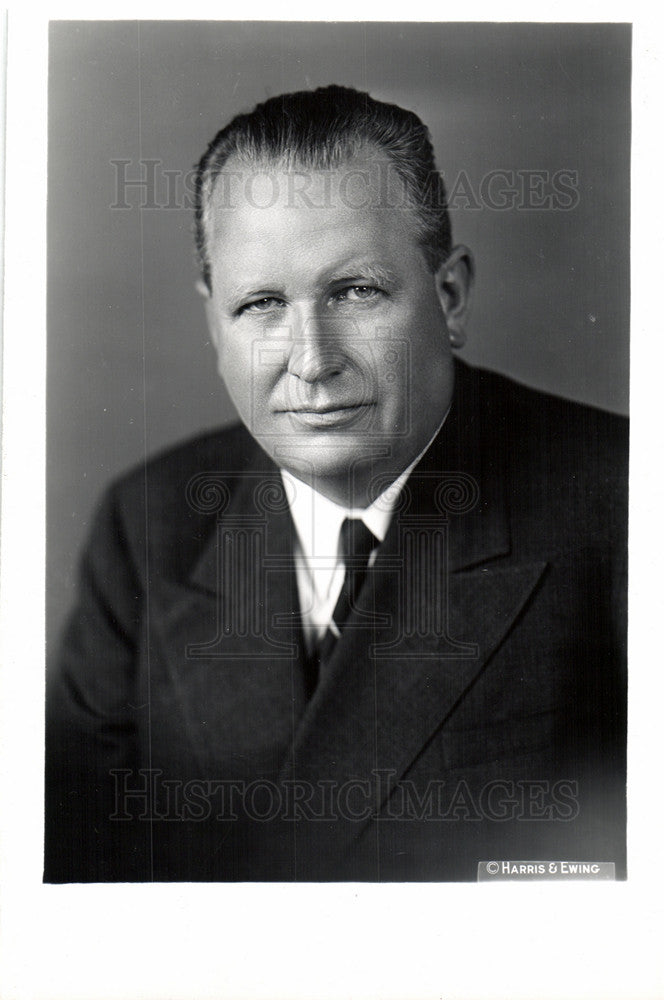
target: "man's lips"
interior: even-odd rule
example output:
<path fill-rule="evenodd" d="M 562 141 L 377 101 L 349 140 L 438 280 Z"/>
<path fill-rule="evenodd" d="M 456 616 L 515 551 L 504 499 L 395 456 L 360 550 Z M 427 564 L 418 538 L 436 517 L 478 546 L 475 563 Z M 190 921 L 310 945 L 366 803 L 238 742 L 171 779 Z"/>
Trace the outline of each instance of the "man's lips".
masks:
<path fill-rule="evenodd" d="M 356 402 L 337 401 L 316 404 L 285 408 L 276 412 L 289 416 L 299 423 L 309 426 L 335 426 L 351 422 L 375 404 L 371 402 Z"/>
<path fill-rule="evenodd" d="M 315 405 L 306 405 L 295 407 L 284 408 L 281 412 L 297 414 L 323 414 L 348 410 L 355 410 L 374 404 L 363 402 L 332 402 L 328 403 Z"/>

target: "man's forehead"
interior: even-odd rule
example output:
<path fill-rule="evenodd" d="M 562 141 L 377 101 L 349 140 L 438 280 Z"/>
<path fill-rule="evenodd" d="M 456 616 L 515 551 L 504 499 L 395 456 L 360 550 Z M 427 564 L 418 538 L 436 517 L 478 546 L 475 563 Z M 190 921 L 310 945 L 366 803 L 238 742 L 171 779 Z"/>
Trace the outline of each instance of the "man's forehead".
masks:
<path fill-rule="evenodd" d="M 352 155 L 329 165 L 313 165 L 284 158 L 277 160 L 258 159 L 250 160 L 235 155 L 230 157 L 215 179 L 208 206 L 208 215 L 226 214 L 234 210 L 257 210 L 277 207 L 292 211 L 336 209 L 341 213 L 369 208 L 409 210 L 413 206 L 406 187 L 391 157 L 373 146 L 364 146 Z"/>

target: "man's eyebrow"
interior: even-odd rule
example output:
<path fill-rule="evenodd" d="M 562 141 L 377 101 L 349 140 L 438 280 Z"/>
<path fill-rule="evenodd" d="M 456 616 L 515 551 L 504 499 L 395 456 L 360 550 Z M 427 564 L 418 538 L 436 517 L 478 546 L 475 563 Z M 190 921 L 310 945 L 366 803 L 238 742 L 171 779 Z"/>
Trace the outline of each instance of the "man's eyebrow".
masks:
<path fill-rule="evenodd" d="M 224 297 L 232 308 L 241 305 L 245 299 L 263 296 L 283 296 L 283 289 L 280 290 L 278 286 L 270 286 L 266 285 L 263 287 L 257 284 L 255 285 L 238 285 L 228 290 Z"/>
<path fill-rule="evenodd" d="M 334 270 L 327 277 L 329 284 L 347 280 L 358 280 L 366 281 L 380 285 L 394 285 L 396 280 L 393 274 L 379 263 L 364 261 L 355 261 Z"/>

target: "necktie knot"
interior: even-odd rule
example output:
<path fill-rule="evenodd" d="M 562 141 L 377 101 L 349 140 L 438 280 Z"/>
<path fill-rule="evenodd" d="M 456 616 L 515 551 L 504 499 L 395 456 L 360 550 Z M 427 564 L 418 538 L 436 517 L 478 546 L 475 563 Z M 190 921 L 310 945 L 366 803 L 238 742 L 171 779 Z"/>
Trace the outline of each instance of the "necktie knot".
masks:
<path fill-rule="evenodd" d="M 340 545 L 345 567 L 349 569 L 354 563 L 360 569 L 367 564 L 371 553 L 379 544 L 378 540 L 361 518 L 345 518 L 340 528 Z"/>

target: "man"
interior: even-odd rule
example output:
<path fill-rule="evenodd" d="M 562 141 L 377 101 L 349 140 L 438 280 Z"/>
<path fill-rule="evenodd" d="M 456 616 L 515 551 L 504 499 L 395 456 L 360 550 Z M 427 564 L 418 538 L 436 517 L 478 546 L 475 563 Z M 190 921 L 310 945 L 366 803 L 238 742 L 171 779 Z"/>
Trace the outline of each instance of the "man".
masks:
<path fill-rule="evenodd" d="M 198 167 L 196 219 L 203 295 L 221 372 L 243 424 L 187 443 L 118 481 L 101 506 L 83 562 L 80 597 L 49 684 L 46 880 L 456 880 L 477 878 L 478 863 L 489 859 L 611 861 L 624 873 L 625 429 L 621 419 L 537 393 L 454 361 L 453 350 L 462 345 L 473 272 L 471 252 L 452 243 L 443 190 L 426 129 L 415 115 L 343 87 L 279 96 L 234 120 L 214 138 Z"/>

